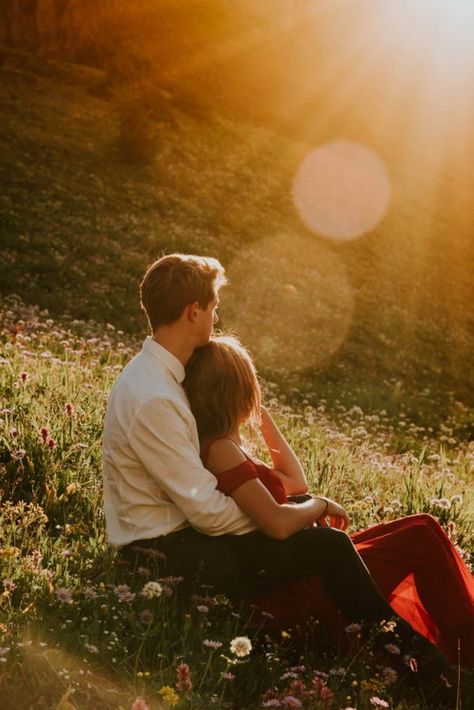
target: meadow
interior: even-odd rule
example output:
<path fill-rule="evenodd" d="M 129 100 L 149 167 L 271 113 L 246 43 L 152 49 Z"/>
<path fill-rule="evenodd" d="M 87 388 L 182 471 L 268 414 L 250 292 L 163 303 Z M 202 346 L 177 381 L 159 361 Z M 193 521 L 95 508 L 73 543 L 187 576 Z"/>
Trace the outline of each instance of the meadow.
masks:
<path fill-rule="evenodd" d="M 134 574 L 119 564 L 106 539 L 101 497 L 101 423 L 108 392 L 116 375 L 140 344 L 113 327 L 74 319 L 52 320 L 47 313 L 11 297 L 1 308 L 0 485 L 1 504 L 0 594 L 0 694 L 3 708 L 179 708 L 359 708 L 436 708 L 439 701 L 415 685 L 407 668 L 379 664 L 372 654 L 372 644 L 348 627 L 349 643 L 344 652 L 331 649 L 316 628 L 309 643 L 292 645 L 293 628 L 267 632 L 257 609 L 242 614 L 206 587 L 185 606 L 179 603 L 179 579 L 161 577 L 154 561 Z M 265 399 L 306 467 L 311 489 L 340 500 L 350 513 L 352 530 L 415 512 L 429 512 L 439 520 L 468 564 L 473 563 L 472 492 L 469 485 L 474 459 L 473 445 L 457 436 L 468 413 L 462 403 L 454 404 L 452 417 L 436 435 L 402 416 L 394 420 L 385 413 L 367 414 L 357 407 L 328 414 L 323 400 L 316 408 L 300 399 L 289 402 L 275 383 L 265 382 Z M 419 447 L 407 446 L 407 436 Z"/>
<path fill-rule="evenodd" d="M 303 72 L 314 50 L 296 55 L 284 35 L 259 41 L 252 15 L 243 28 L 230 17 L 215 15 L 216 2 L 190 16 L 188 3 L 147 4 L 134 26 L 132 4 L 123 2 L 111 32 L 108 19 L 89 23 L 97 3 L 70 3 L 77 22 L 68 33 L 77 46 L 73 54 L 42 46 L 42 57 L 14 47 L 0 47 L 0 294 L 0 709 L 33 708 L 126 710 L 300 708 L 322 710 L 432 710 L 448 706 L 434 687 L 430 693 L 403 659 L 382 662 L 373 651 L 386 632 L 382 626 L 367 636 L 348 626 L 344 650 L 335 650 L 315 621 L 306 629 L 278 628 L 255 608 L 240 610 L 206 587 L 184 606 L 179 599 L 179 579 L 162 576 L 159 558 L 132 574 L 107 545 L 102 506 L 101 473 L 102 420 L 108 393 L 120 369 L 140 347 L 145 321 L 139 311 L 137 283 L 146 267 L 162 250 L 212 254 L 223 261 L 232 284 L 222 300 L 222 327 L 237 331 L 256 356 L 266 402 L 303 463 L 313 492 L 330 495 L 347 507 L 353 531 L 420 511 L 436 516 L 470 569 L 474 564 L 472 303 L 472 168 L 467 111 L 434 110 L 424 93 L 380 96 L 386 90 L 385 63 L 373 62 L 371 82 L 346 85 L 359 47 L 341 64 L 319 65 L 317 81 Z M 372 147 L 388 166 L 393 189 L 391 206 L 374 230 L 348 243 L 323 240 L 303 225 L 291 196 L 293 176 L 314 145 L 340 137 Z M 472 675 L 460 668 L 456 709 L 474 706 Z M 342 47 L 353 25 L 344 21 L 329 42 Z M 413 77 L 402 62 L 394 77 Z M 239 49 L 239 31 L 252 40 Z M 427 115 L 440 118 L 435 127 L 426 122 Z M 147 12 L 158 13 L 148 30 Z"/>

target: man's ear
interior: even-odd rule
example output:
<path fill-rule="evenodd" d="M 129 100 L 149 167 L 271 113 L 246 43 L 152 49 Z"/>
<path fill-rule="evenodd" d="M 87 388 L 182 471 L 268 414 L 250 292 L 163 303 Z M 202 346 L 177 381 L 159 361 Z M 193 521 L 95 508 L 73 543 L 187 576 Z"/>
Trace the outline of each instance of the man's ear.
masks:
<path fill-rule="evenodd" d="M 200 310 L 200 305 L 198 301 L 194 302 L 194 303 L 190 304 L 184 309 L 187 320 L 194 323 L 197 319 L 198 315 L 198 310 Z"/>

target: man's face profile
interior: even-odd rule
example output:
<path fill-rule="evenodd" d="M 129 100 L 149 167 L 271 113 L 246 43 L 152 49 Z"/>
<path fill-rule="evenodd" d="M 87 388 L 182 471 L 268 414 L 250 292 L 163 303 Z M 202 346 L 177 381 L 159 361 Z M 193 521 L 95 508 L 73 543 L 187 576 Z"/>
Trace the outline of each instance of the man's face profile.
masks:
<path fill-rule="evenodd" d="M 218 316 L 217 311 L 219 303 L 219 299 L 217 295 L 209 303 L 206 309 L 198 308 L 198 321 L 197 319 L 199 334 L 199 345 L 206 345 L 209 341 L 212 333 L 213 327 L 218 321 Z"/>

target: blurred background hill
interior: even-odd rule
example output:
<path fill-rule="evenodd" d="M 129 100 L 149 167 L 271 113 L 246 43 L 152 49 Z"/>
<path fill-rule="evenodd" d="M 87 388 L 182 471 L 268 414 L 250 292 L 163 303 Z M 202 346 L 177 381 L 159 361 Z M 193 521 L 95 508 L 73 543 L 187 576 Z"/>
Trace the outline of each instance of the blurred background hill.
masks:
<path fill-rule="evenodd" d="M 398 27 L 377 2 L 274 0 L 270 3 L 214 0 L 2 0 L 0 7 L 0 252 L 3 295 L 14 293 L 55 313 L 94 319 L 140 335 L 145 324 L 137 306 L 137 284 L 146 265 L 163 249 L 214 254 L 224 262 L 234 284 L 223 304 L 222 325 L 237 329 L 256 353 L 261 371 L 280 379 L 304 397 L 351 398 L 365 407 L 396 408 L 405 396 L 419 403 L 438 392 L 440 411 L 455 402 L 472 404 L 474 217 L 474 82 L 472 48 L 439 55 L 440 37 L 434 50 L 421 13 Z M 378 225 L 358 239 L 343 241 L 324 238 L 303 225 L 292 199 L 293 179 L 303 159 L 318 145 L 341 139 L 368 147 L 381 158 L 391 179 L 390 207 Z"/>

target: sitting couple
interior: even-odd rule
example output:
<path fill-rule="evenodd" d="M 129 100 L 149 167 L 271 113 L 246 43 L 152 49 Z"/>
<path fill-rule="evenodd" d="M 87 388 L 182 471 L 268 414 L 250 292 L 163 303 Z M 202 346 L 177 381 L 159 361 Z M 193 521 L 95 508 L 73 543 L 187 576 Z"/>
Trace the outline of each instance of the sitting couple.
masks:
<path fill-rule="evenodd" d="M 451 664 L 457 661 L 458 639 L 461 647 L 461 664 L 474 666 L 474 579 L 434 517 L 414 515 L 347 536 L 348 514 L 337 502 L 323 496 L 306 496 L 295 504 L 290 498 L 307 492 L 307 482 L 301 464 L 268 412 L 261 406 L 259 385 L 250 356 L 234 338 L 212 335 L 219 301 L 219 290 L 226 282 L 223 268 L 215 259 L 177 254 L 160 257 L 147 271 L 141 285 L 141 301 L 149 321 L 152 335 L 146 338 L 141 352 L 124 368 L 111 391 L 104 426 L 104 498 L 108 540 L 134 565 L 146 565 L 150 553 L 166 557 L 166 573 L 183 576 L 182 588 L 189 593 L 196 582 L 213 585 L 213 592 L 226 594 L 235 603 L 258 599 L 259 605 L 288 622 L 288 607 L 294 610 L 293 622 L 320 613 L 322 596 L 346 622 L 377 622 L 395 617 L 403 652 L 415 651 L 419 666 L 440 649 Z M 260 430 L 273 462 L 270 468 L 246 450 L 239 431 L 244 423 Z"/>

